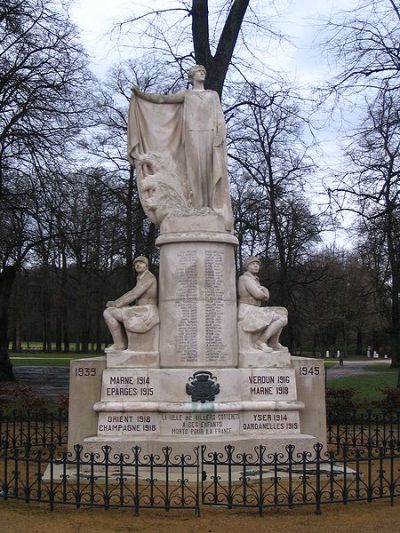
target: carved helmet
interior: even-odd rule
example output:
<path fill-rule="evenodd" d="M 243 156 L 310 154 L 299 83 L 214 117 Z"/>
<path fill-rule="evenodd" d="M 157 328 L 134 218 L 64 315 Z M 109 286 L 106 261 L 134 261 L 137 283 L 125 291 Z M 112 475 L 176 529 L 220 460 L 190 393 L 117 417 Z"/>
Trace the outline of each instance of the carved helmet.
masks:
<path fill-rule="evenodd" d="M 133 264 L 134 266 L 136 262 L 141 262 L 145 263 L 148 268 L 149 264 L 149 259 L 144 256 L 138 256 L 133 260 Z"/>
<path fill-rule="evenodd" d="M 249 257 L 245 260 L 244 265 L 246 269 L 251 263 L 256 262 L 260 264 L 261 264 L 261 260 L 258 257 L 252 256 L 250 257 Z"/>

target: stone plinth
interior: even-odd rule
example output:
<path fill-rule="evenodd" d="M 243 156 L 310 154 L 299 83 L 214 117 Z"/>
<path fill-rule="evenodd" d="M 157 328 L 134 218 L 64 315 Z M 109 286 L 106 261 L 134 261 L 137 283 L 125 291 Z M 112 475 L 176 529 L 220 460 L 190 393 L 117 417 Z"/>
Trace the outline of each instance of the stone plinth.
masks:
<path fill-rule="evenodd" d="M 71 412 L 77 414 L 89 389 L 92 400 L 97 389 L 97 398 L 91 405 L 93 421 L 80 429 L 81 417 L 74 416 L 70 423 L 70 448 L 75 442 L 73 436 L 79 436 L 78 441 L 84 444 L 85 450 L 94 451 L 105 444 L 111 445 L 116 452 L 130 453 L 132 446 L 140 445 L 144 453 L 155 453 L 165 446 L 172 446 L 175 453 L 190 453 L 196 445 L 207 444 L 209 450 L 222 450 L 226 444 L 235 445 L 237 450 L 251 452 L 256 445 L 264 444 L 270 452 L 283 451 L 286 444 L 294 444 L 299 451 L 310 450 L 317 441 L 326 445 L 324 399 L 324 364 L 318 360 L 295 358 L 294 367 L 270 368 L 210 369 L 214 401 L 195 401 L 191 386 L 194 382 L 195 369 L 121 368 L 107 368 L 103 370 L 101 384 L 97 374 L 92 376 L 93 360 L 83 360 L 75 362 L 75 367 L 71 373 Z M 84 384 L 76 373 L 89 374 Z"/>
<path fill-rule="evenodd" d="M 319 442 L 326 443 L 327 430 L 326 425 L 325 394 L 325 368 L 322 360 L 310 358 L 292 357 L 292 366 L 295 371 L 298 396 L 305 404 L 306 408 L 300 412 L 300 423 L 303 432 L 313 434 Z"/>
<path fill-rule="evenodd" d="M 160 368 L 199 367 L 237 367 L 237 338 L 236 325 L 237 319 L 236 286 L 234 263 L 234 248 L 238 241 L 234 236 L 224 230 L 223 220 L 218 215 L 210 214 L 206 216 L 193 216 L 165 219 L 161 227 L 161 234 L 156 243 L 160 248 L 159 303 L 160 325 Z"/>
<path fill-rule="evenodd" d="M 141 368 L 145 367 L 155 368 L 159 367 L 159 351 L 147 352 L 138 352 L 127 350 L 113 350 L 106 353 L 106 364 L 107 368 Z"/>
<path fill-rule="evenodd" d="M 258 443 L 270 439 L 272 447 L 291 439 L 310 448 L 316 441 L 313 436 L 302 434 L 300 428 L 300 411 L 304 409 L 304 403 L 297 400 L 297 394 L 295 370 L 291 368 L 225 369 L 216 368 L 208 370 L 210 378 L 207 382 L 213 391 L 213 401 L 193 401 L 196 391 L 202 393 L 204 382 L 199 387 L 193 386 L 197 373 L 189 369 L 122 369 L 107 369 L 103 371 L 101 398 L 93 407 L 98 413 L 97 435 L 85 440 L 86 445 L 94 446 L 106 443 L 118 445 L 118 450 L 123 450 L 123 443 L 133 445 L 138 442 L 142 448 L 155 450 L 158 445 L 174 445 L 179 453 L 187 452 L 196 445 L 211 441 L 215 449 L 222 449 L 227 441 L 249 452 Z"/>
<path fill-rule="evenodd" d="M 70 362 L 69 397 L 69 410 L 68 441 L 69 449 L 72 449 L 74 444 L 82 444 L 85 437 L 96 433 L 98 425 L 98 415 L 93 409 L 93 404 L 100 398 L 102 383 L 102 373 L 105 367 L 105 356 L 100 357 L 83 359 L 77 359 Z"/>
<path fill-rule="evenodd" d="M 285 350 L 278 350 L 270 352 L 264 352 L 260 350 L 256 350 L 244 352 L 239 352 L 239 367 L 244 368 L 255 368 L 268 367 L 270 368 L 291 367 L 291 356 L 288 350 Z"/>

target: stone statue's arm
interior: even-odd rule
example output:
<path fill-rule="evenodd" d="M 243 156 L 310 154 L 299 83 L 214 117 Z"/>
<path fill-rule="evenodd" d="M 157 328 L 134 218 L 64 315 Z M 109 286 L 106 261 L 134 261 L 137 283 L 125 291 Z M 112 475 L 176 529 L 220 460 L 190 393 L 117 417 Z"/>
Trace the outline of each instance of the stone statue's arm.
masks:
<path fill-rule="evenodd" d="M 115 307 L 120 308 L 128 305 L 139 298 L 149 289 L 153 282 L 153 280 L 150 276 L 150 278 L 145 280 L 140 280 L 134 288 L 129 291 L 113 302 Z"/>
<path fill-rule="evenodd" d="M 259 285 L 254 281 L 251 279 L 246 279 L 246 288 L 250 295 L 254 298 L 258 300 L 264 301 L 268 301 L 269 297 L 269 290 L 264 287 Z"/>
<path fill-rule="evenodd" d="M 135 86 L 133 85 L 132 90 L 135 96 L 142 99 L 150 102 L 159 104 L 170 103 L 180 103 L 184 102 L 185 95 L 184 92 L 177 92 L 179 93 L 165 95 L 148 93 L 141 91 Z"/>

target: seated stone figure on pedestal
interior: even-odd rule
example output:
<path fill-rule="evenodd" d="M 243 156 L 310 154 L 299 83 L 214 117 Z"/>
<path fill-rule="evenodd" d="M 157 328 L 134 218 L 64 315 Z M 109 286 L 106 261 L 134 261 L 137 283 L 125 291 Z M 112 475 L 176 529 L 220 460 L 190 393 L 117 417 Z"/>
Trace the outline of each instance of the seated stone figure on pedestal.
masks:
<path fill-rule="evenodd" d="M 283 328 L 287 325 L 288 321 L 287 316 L 287 310 L 283 307 L 261 307 L 262 302 L 267 302 L 269 299 L 269 290 L 261 285 L 257 276 L 260 266 L 260 260 L 255 257 L 249 257 L 245 263 L 247 271 L 239 277 L 238 286 L 239 303 L 238 314 L 238 322 L 239 348 L 240 352 L 248 352 L 261 351 L 265 352 L 280 351 L 287 351 L 287 348 L 282 346 L 279 342 L 279 338 Z"/>
<path fill-rule="evenodd" d="M 134 261 L 134 267 L 137 273 L 137 283 L 135 287 L 116 300 L 107 302 L 103 316 L 113 338 L 113 345 L 107 348 L 105 352 L 120 351 L 124 350 L 143 353 L 152 352 L 158 352 L 158 343 L 159 317 L 157 305 L 157 281 L 155 277 L 148 269 L 148 258 L 139 255 Z M 129 306 L 133 301 L 137 301 L 135 306 Z"/>

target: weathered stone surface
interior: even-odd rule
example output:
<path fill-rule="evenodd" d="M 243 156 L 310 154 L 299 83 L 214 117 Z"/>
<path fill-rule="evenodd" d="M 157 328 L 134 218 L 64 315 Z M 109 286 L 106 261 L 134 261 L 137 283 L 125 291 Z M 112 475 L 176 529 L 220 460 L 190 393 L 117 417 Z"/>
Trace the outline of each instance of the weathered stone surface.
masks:
<path fill-rule="evenodd" d="M 269 352 L 265 352 L 261 350 L 247 350 L 239 352 L 239 362 L 238 366 L 241 368 L 245 368 L 249 367 L 258 368 L 264 367 L 269 368 L 276 368 L 291 367 L 291 354 L 286 350 L 280 350 Z"/>
<path fill-rule="evenodd" d="M 113 339 L 113 345 L 106 348 L 107 358 L 107 366 L 113 365 L 113 357 L 115 356 L 115 365 L 119 366 L 121 359 L 120 353 L 127 349 L 126 356 L 133 366 L 154 366 L 158 364 L 159 344 L 159 317 L 157 305 L 157 281 L 155 277 L 148 269 L 148 259 L 140 255 L 134 261 L 134 267 L 137 273 L 137 282 L 134 288 L 114 301 L 109 301 L 103 315 Z M 136 353 L 136 365 L 134 357 Z M 132 302 L 136 304 L 131 307 Z"/>
<path fill-rule="evenodd" d="M 239 307 L 238 312 L 238 330 L 240 362 L 248 366 L 252 366 L 259 358 L 255 355 L 257 352 L 269 354 L 273 351 L 283 353 L 288 350 L 280 344 L 279 338 L 283 328 L 287 323 L 287 310 L 283 307 L 261 307 L 261 304 L 269 301 L 269 290 L 261 285 L 257 276 L 260 266 L 260 260 L 255 257 L 249 257 L 246 262 L 246 272 L 239 277 L 238 286 Z M 285 366 L 285 356 L 281 361 Z M 268 356 L 264 359 L 268 362 Z"/>
<path fill-rule="evenodd" d="M 232 436 L 224 435 L 220 437 L 210 435 L 206 439 L 204 435 L 190 436 L 175 435 L 169 436 L 149 435 L 145 437 L 97 436 L 85 440 L 84 448 L 88 451 L 97 451 L 106 444 L 111 446 L 114 454 L 124 453 L 125 457 L 133 458 L 132 448 L 140 445 L 142 457 L 149 454 L 160 454 L 167 445 L 177 454 L 183 454 L 194 459 L 196 451 L 203 445 L 207 446 L 205 454 L 217 452 L 226 453 L 225 446 L 229 444 L 235 447 L 235 453 L 247 452 L 249 460 L 257 458 L 257 448 L 262 444 L 264 451 L 264 458 L 273 453 L 282 454 L 282 457 L 287 457 L 287 448 L 289 444 L 295 446 L 295 453 L 307 451 L 315 455 L 314 445 L 318 442 L 313 435 L 299 434 L 275 434 L 265 436 L 252 436 L 248 435 Z"/>
<path fill-rule="evenodd" d="M 300 414 L 300 422 L 302 431 L 316 436 L 317 440 L 325 445 L 326 443 L 326 422 L 325 399 L 325 369 L 323 361 L 318 359 L 297 357 L 292 357 L 292 363 L 295 370 L 298 396 L 304 403 L 306 407 Z"/>
<path fill-rule="evenodd" d="M 227 172 L 226 153 L 226 126 L 217 92 L 204 89 L 205 68 L 197 64 L 188 72 L 193 86 L 193 90 L 168 95 L 144 93 L 135 86 L 129 112 L 128 131 L 128 155 L 131 161 L 136 167 L 138 179 L 138 188 L 143 208 L 151 221 L 158 225 L 168 216 L 212 212 L 219 213 L 223 219 L 225 230 L 232 231 L 233 220 Z"/>
<path fill-rule="evenodd" d="M 239 303 L 237 307 L 235 262 L 234 251 L 238 241 L 232 234 L 233 221 L 227 176 L 224 118 L 216 92 L 204 90 L 205 68 L 197 65 L 190 72 L 194 90 L 171 95 L 150 95 L 135 88 L 129 117 L 129 159 L 136 165 L 139 195 L 144 209 L 151 221 L 160 226 L 160 235 L 156 242 L 160 249 L 159 302 L 155 277 L 148 271 L 148 260 L 140 256 L 134 262 L 139 277 L 136 287 L 114 302 L 108 302 L 104 315 L 115 342 L 107 351 L 106 362 L 75 362 L 71 368 L 71 394 L 70 441 L 84 439 L 84 451 L 99 451 L 104 444 L 112 445 L 114 453 L 132 454 L 132 447 L 139 444 L 144 454 L 160 453 L 163 447 L 171 445 L 174 454 L 191 453 L 194 448 L 206 444 L 210 451 L 223 451 L 227 443 L 235 446 L 237 452 L 252 453 L 255 446 L 262 444 L 267 453 L 284 452 L 288 444 L 295 444 L 297 452 L 310 451 L 317 440 L 325 445 L 324 378 L 323 366 L 318 360 L 292 359 L 288 351 L 278 340 L 287 322 L 287 310 L 282 307 L 262 307 L 269 300 L 269 291 L 258 281 L 259 259 L 253 257 L 246 261 L 247 272 L 240 276 L 238 285 Z"/>
<path fill-rule="evenodd" d="M 183 224 L 189 228 L 196 228 L 197 222 L 188 217 L 183 221 L 172 221 L 168 229 L 178 230 L 162 234 L 156 242 L 160 247 L 160 283 L 159 300 L 160 322 L 160 366 L 173 368 L 186 367 L 237 367 L 236 298 L 234 260 L 234 245 L 237 241 L 232 235 L 218 231 L 179 231 Z M 207 222 L 211 228 L 218 227 L 218 217 L 213 217 Z"/>
<path fill-rule="evenodd" d="M 107 368 L 141 368 L 146 367 L 155 368 L 159 368 L 159 353 L 158 349 L 159 343 L 159 329 L 158 327 L 151 330 L 155 337 L 149 339 L 149 344 L 152 343 L 152 345 L 146 346 L 146 342 L 142 344 L 142 347 L 148 350 L 142 352 L 126 350 L 118 351 L 108 351 L 106 354 L 106 364 Z M 157 347 L 157 351 L 151 351 L 151 348 L 154 348 Z"/>
<path fill-rule="evenodd" d="M 68 446 L 71 450 L 75 444 L 83 444 L 84 439 L 89 436 L 97 434 L 98 420 L 97 414 L 93 409 L 94 403 L 99 399 L 100 395 L 102 380 L 102 373 L 105 367 L 105 356 L 93 358 L 71 360 L 70 367 L 69 408 Z"/>

